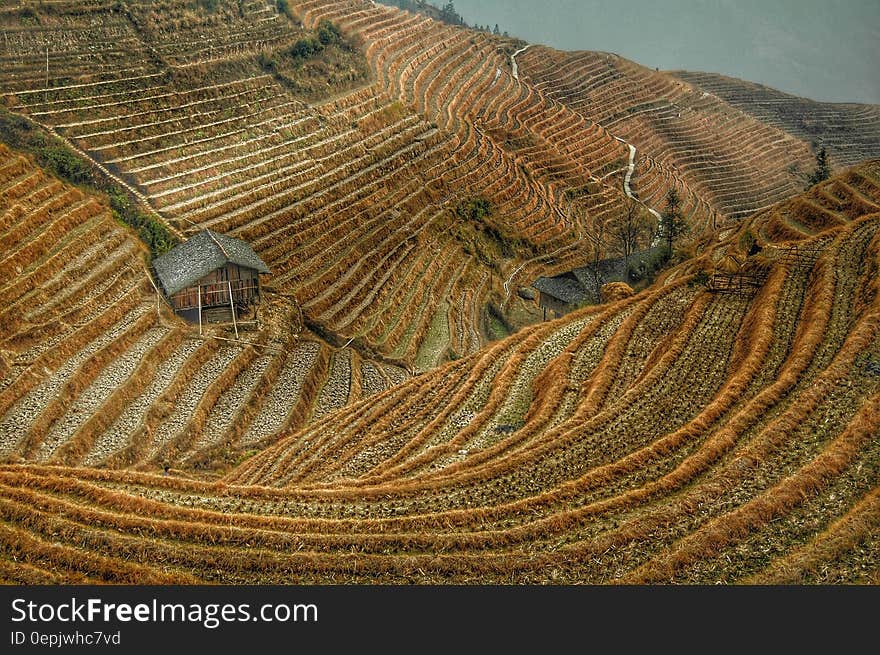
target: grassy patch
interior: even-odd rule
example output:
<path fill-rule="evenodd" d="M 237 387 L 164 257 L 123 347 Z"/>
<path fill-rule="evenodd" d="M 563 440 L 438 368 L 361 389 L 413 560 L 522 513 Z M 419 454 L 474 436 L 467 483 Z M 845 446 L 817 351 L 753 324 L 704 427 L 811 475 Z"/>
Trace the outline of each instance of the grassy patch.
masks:
<path fill-rule="evenodd" d="M 441 301 L 432 319 L 424 340 L 420 347 L 415 360 L 415 370 L 420 371 L 426 371 L 435 367 L 441 360 L 450 343 L 450 335 L 448 319 L 449 304 Z"/>
<path fill-rule="evenodd" d="M 490 313 L 487 318 L 487 330 L 488 336 L 491 341 L 496 341 L 501 340 L 511 335 L 506 328 L 503 322 L 496 316 Z"/>
<path fill-rule="evenodd" d="M 277 50 L 268 50 L 258 54 L 258 63 L 263 70 L 273 75 L 278 82 L 297 95 L 312 100 L 322 98 L 349 90 L 368 81 L 370 73 L 369 65 L 355 44 L 346 38 L 335 24 L 323 19 L 314 31 L 307 32 L 291 46 Z"/>
<path fill-rule="evenodd" d="M 503 313 L 494 303 L 487 304 L 486 323 L 486 334 L 489 339 L 493 341 L 503 339 L 513 334 L 515 330 Z"/>
<path fill-rule="evenodd" d="M 530 258 L 536 255 L 535 245 L 524 239 L 508 236 L 498 229 L 490 222 L 493 215 L 493 206 L 486 198 L 476 197 L 460 201 L 456 206 L 448 229 L 451 236 L 458 241 L 465 252 L 487 266 L 500 273 L 502 260 L 518 257 Z"/>
<path fill-rule="evenodd" d="M 105 196 L 116 220 L 134 229 L 150 250 L 152 256 L 157 256 L 171 249 L 178 242 L 166 226 L 153 216 L 139 208 L 127 190 L 114 183 L 89 160 L 84 158 L 61 141 L 27 119 L 0 108 L 0 140 L 12 148 L 26 153 L 32 157 L 35 163 L 60 179 L 89 192 Z"/>

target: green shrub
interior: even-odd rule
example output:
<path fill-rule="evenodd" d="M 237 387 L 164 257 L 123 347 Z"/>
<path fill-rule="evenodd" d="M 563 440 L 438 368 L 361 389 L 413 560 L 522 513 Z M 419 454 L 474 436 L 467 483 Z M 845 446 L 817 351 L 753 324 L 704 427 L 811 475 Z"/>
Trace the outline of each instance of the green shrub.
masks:
<path fill-rule="evenodd" d="M 24 7 L 18 10 L 19 17 L 25 22 L 35 22 L 39 23 L 39 17 L 36 11 L 31 7 Z"/>
<path fill-rule="evenodd" d="M 632 257 L 628 265 L 627 270 L 630 280 L 636 282 L 653 277 L 658 271 L 662 269 L 669 259 L 666 249 L 662 247 L 656 247 L 646 252 L 637 254 Z"/>
<path fill-rule="evenodd" d="M 91 171 L 91 166 L 74 152 L 62 145 L 45 145 L 40 150 L 39 157 L 40 163 L 57 177 L 64 179 L 76 185 L 93 185 L 95 181 Z"/>
<path fill-rule="evenodd" d="M 121 223 L 133 228 L 155 257 L 176 246 L 176 240 L 167 227 L 156 218 L 140 209 L 132 200 L 124 189 L 102 174 L 89 160 L 85 159 L 62 142 L 44 131 L 23 117 L 0 109 L 0 140 L 12 148 L 30 154 L 38 165 L 65 182 L 84 188 L 88 191 L 107 194 L 114 218 Z"/>
<path fill-rule="evenodd" d="M 338 27 L 325 18 L 319 22 L 317 30 L 317 37 L 321 44 L 326 45 L 336 44 L 340 43 L 342 39 L 342 35 Z"/>
<path fill-rule="evenodd" d="M 288 52 L 290 56 L 296 59 L 306 59 L 321 52 L 324 48 L 324 44 L 315 36 L 311 35 L 302 38 L 295 42 Z"/>
<path fill-rule="evenodd" d="M 469 220 L 475 222 L 481 222 L 491 214 L 491 205 L 489 201 L 483 198 L 479 197 L 459 202 L 455 209 L 456 216 L 464 220 Z"/>
<path fill-rule="evenodd" d="M 261 52 L 258 56 L 258 62 L 262 69 L 270 73 L 275 74 L 277 71 L 277 63 L 273 56 L 266 52 Z"/>
<path fill-rule="evenodd" d="M 694 278 L 690 281 L 689 286 L 695 287 L 696 286 L 707 286 L 710 279 L 708 273 L 702 270 L 695 274 Z"/>
<path fill-rule="evenodd" d="M 149 248 L 154 257 L 163 254 L 176 245 L 176 240 L 164 225 L 138 208 L 124 191 L 118 187 L 114 186 L 109 191 L 110 205 L 116 220 L 135 229 L 141 239 Z"/>
<path fill-rule="evenodd" d="M 282 13 L 292 19 L 294 18 L 292 11 L 289 6 L 288 0 L 277 0 L 276 6 L 279 12 Z"/>

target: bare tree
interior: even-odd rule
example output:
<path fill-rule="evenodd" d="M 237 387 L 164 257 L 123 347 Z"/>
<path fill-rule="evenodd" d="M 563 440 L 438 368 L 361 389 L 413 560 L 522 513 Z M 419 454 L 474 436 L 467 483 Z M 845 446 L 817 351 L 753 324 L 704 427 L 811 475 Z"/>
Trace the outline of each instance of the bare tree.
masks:
<path fill-rule="evenodd" d="M 606 223 L 604 220 L 595 224 L 590 234 L 590 243 L 591 265 L 595 290 L 595 294 L 596 302 L 600 302 L 601 296 L 601 288 L 600 265 L 606 255 L 607 245 L 606 241 L 607 235 Z"/>
<path fill-rule="evenodd" d="M 611 227 L 609 236 L 615 246 L 615 250 L 623 257 L 625 266 L 628 270 L 630 257 L 638 251 L 641 238 L 650 231 L 651 227 L 639 203 L 634 199 L 630 199 L 625 212 Z"/>

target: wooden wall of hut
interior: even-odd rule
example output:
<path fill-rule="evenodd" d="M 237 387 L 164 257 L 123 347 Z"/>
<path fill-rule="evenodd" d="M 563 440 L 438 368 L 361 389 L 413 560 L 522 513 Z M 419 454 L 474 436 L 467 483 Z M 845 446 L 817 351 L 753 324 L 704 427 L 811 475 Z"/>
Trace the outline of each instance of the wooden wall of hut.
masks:
<path fill-rule="evenodd" d="M 237 306 L 252 304 L 260 294 L 259 275 L 256 270 L 230 263 L 213 271 L 202 278 L 195 284 L 180 291 L 172 296 L 171 300 L 173 308 L 179 312 L 199 307 L 198 293 L 201 289 L 201 305 L 203 309 L 230 305 L 229 289 L 232 288 L 233 300 Z"/>

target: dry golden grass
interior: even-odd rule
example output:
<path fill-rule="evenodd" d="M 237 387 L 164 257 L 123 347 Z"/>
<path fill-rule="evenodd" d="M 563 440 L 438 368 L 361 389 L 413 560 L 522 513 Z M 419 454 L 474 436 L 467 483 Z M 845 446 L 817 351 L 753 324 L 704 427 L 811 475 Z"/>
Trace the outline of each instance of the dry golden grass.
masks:
<path fill-rule="evenodd" d="M 601 289 L 601 297 L 603 302 L 613 302 L 631 297 L 634 293 L 632 288 L 628 284 L 621 282 L 616 282 L 603 285 Z"/>
<path fill-rule="evenodd" d="M 236 84 L 256 70 L 249 54 L 193 64 L 167 83 L 199 86 L 195 124 L 180 141 L 159 120 L 180 121 L 181 106 L 138 99 L 152 81 L 122 89 L 137 99 L 95 108 L 97 127 L 73 126 L 83 148 L 120 158 L 120 170 L 142 184 L 183 202 L 198 188 L 192 216 L 260 243 L 280 283 L 271 289 L 301 302 L 302 316 L 286 300 L 251 343 L 230 344 L 212 327 L 202 339 L 160 305 L 142 272 L 144 253 L 97 200 L 58 183 L 6 148 L 0 157 L 0 442 L 8 456 L 0 468 L 0 581 L 14 583 L 682 583 L 698 578 L 752 584 L 806 581 L 832 563 L 843 580 L 876 581 L 876 572 L 845 567 L 878 537 L 877 482 L 854 474 L 877 466 L 880 399 L 880 165 L 872 160 L 796 196 L 796 175 L 780 163 L 809 159 L 805 141 L 704 97 L 698 109 L 717 130 L 725 184 L 698 151 L 692 158 L 628 106 L 691 94 L 667 75 L 628 62 L 535 49 L 522 53 L 518 84 L 496 39 L 435 25 L 397 33 L 404 16 L 365 5 L 356 32 L 376 77 L 373 85 L 313 107 L 266 108 L 268 121 L 304 120 L 280 136 L 255 124 L 202 83 Z M 684 212 L 695 229 L 677 263 L 640 294 L 621 282 L 603 286 L 603 304 L 534 326 L 373 396 L 360 365 L 378 352 L 410 364 L 443 319 L 450 344 L 480 341 L 481 316 L 490 300 L 498 306 L 531 276 L 561 272 L 584 263 L 586 232 L 625 206 L 622 178 L 629 151 L 595 116 L 641 136 L 634 181 L 649 204 L 672 184 L 682 190 Z M 74 86 L 52 100 L 29 98 L 18 107 L 54 123 L 78 121 L 98 96 Z M 572 71 L 613 70 L 611 102 L 598 89 L 582 107 L 553 63 Z M 708 290 L 700 271 L 760 272 L 760 286 L 735 295 Z M 305 324 L 357 352 L 319 342 L 315 361 L 301 372 L 292 365 Z M 316 16 L 343 19 L 351 5 L 335 0 L 289 1 L 308 28 Z M 772 556 L 748 569 L 725 556 L 757 536 L 773 542 Z M 812 531 L 784 526 L 840 487 L 845 501 L 823 504 Z M 229 108 L 230 124 L 270 152 L 251 151 L 211 122 Z M 233 37 L 234 28 L 174 15 L 182 29 Z M 101 402 L 86 403 L 101 374 L 120 362 L 115 388 L 94 389 Z M 271 176 L 275 154 L 287 166 L 315 164 L 289 179 Z M 264 86 L 246 97 L 288 98 L 269 75 Z M 792 243 L 816 250 L 816 260 L 781 256 Z M 479 197 L 491 208 L 478 220 L 461 213 Z M 282 428 L 242 445 L 251 425 Z M 85 466 L 101 443 L 101 468 Z M 142 104 L 144 125 L 125 123 Z M 188 139 L 203 128 L 208 150 Z M 742 210 L 784 200 L 751 216 Z M 302 137 L 302 152 L 280 149 Z M 243 193 L 226 196 L 227 186 L 241 183 Z M 712 575 L 699 566 L 710 561 L 721 567 Z M 228 428 L 209 425 L 220 412 Z M 740 127 L 749 139 L 727 138 Z"/>

